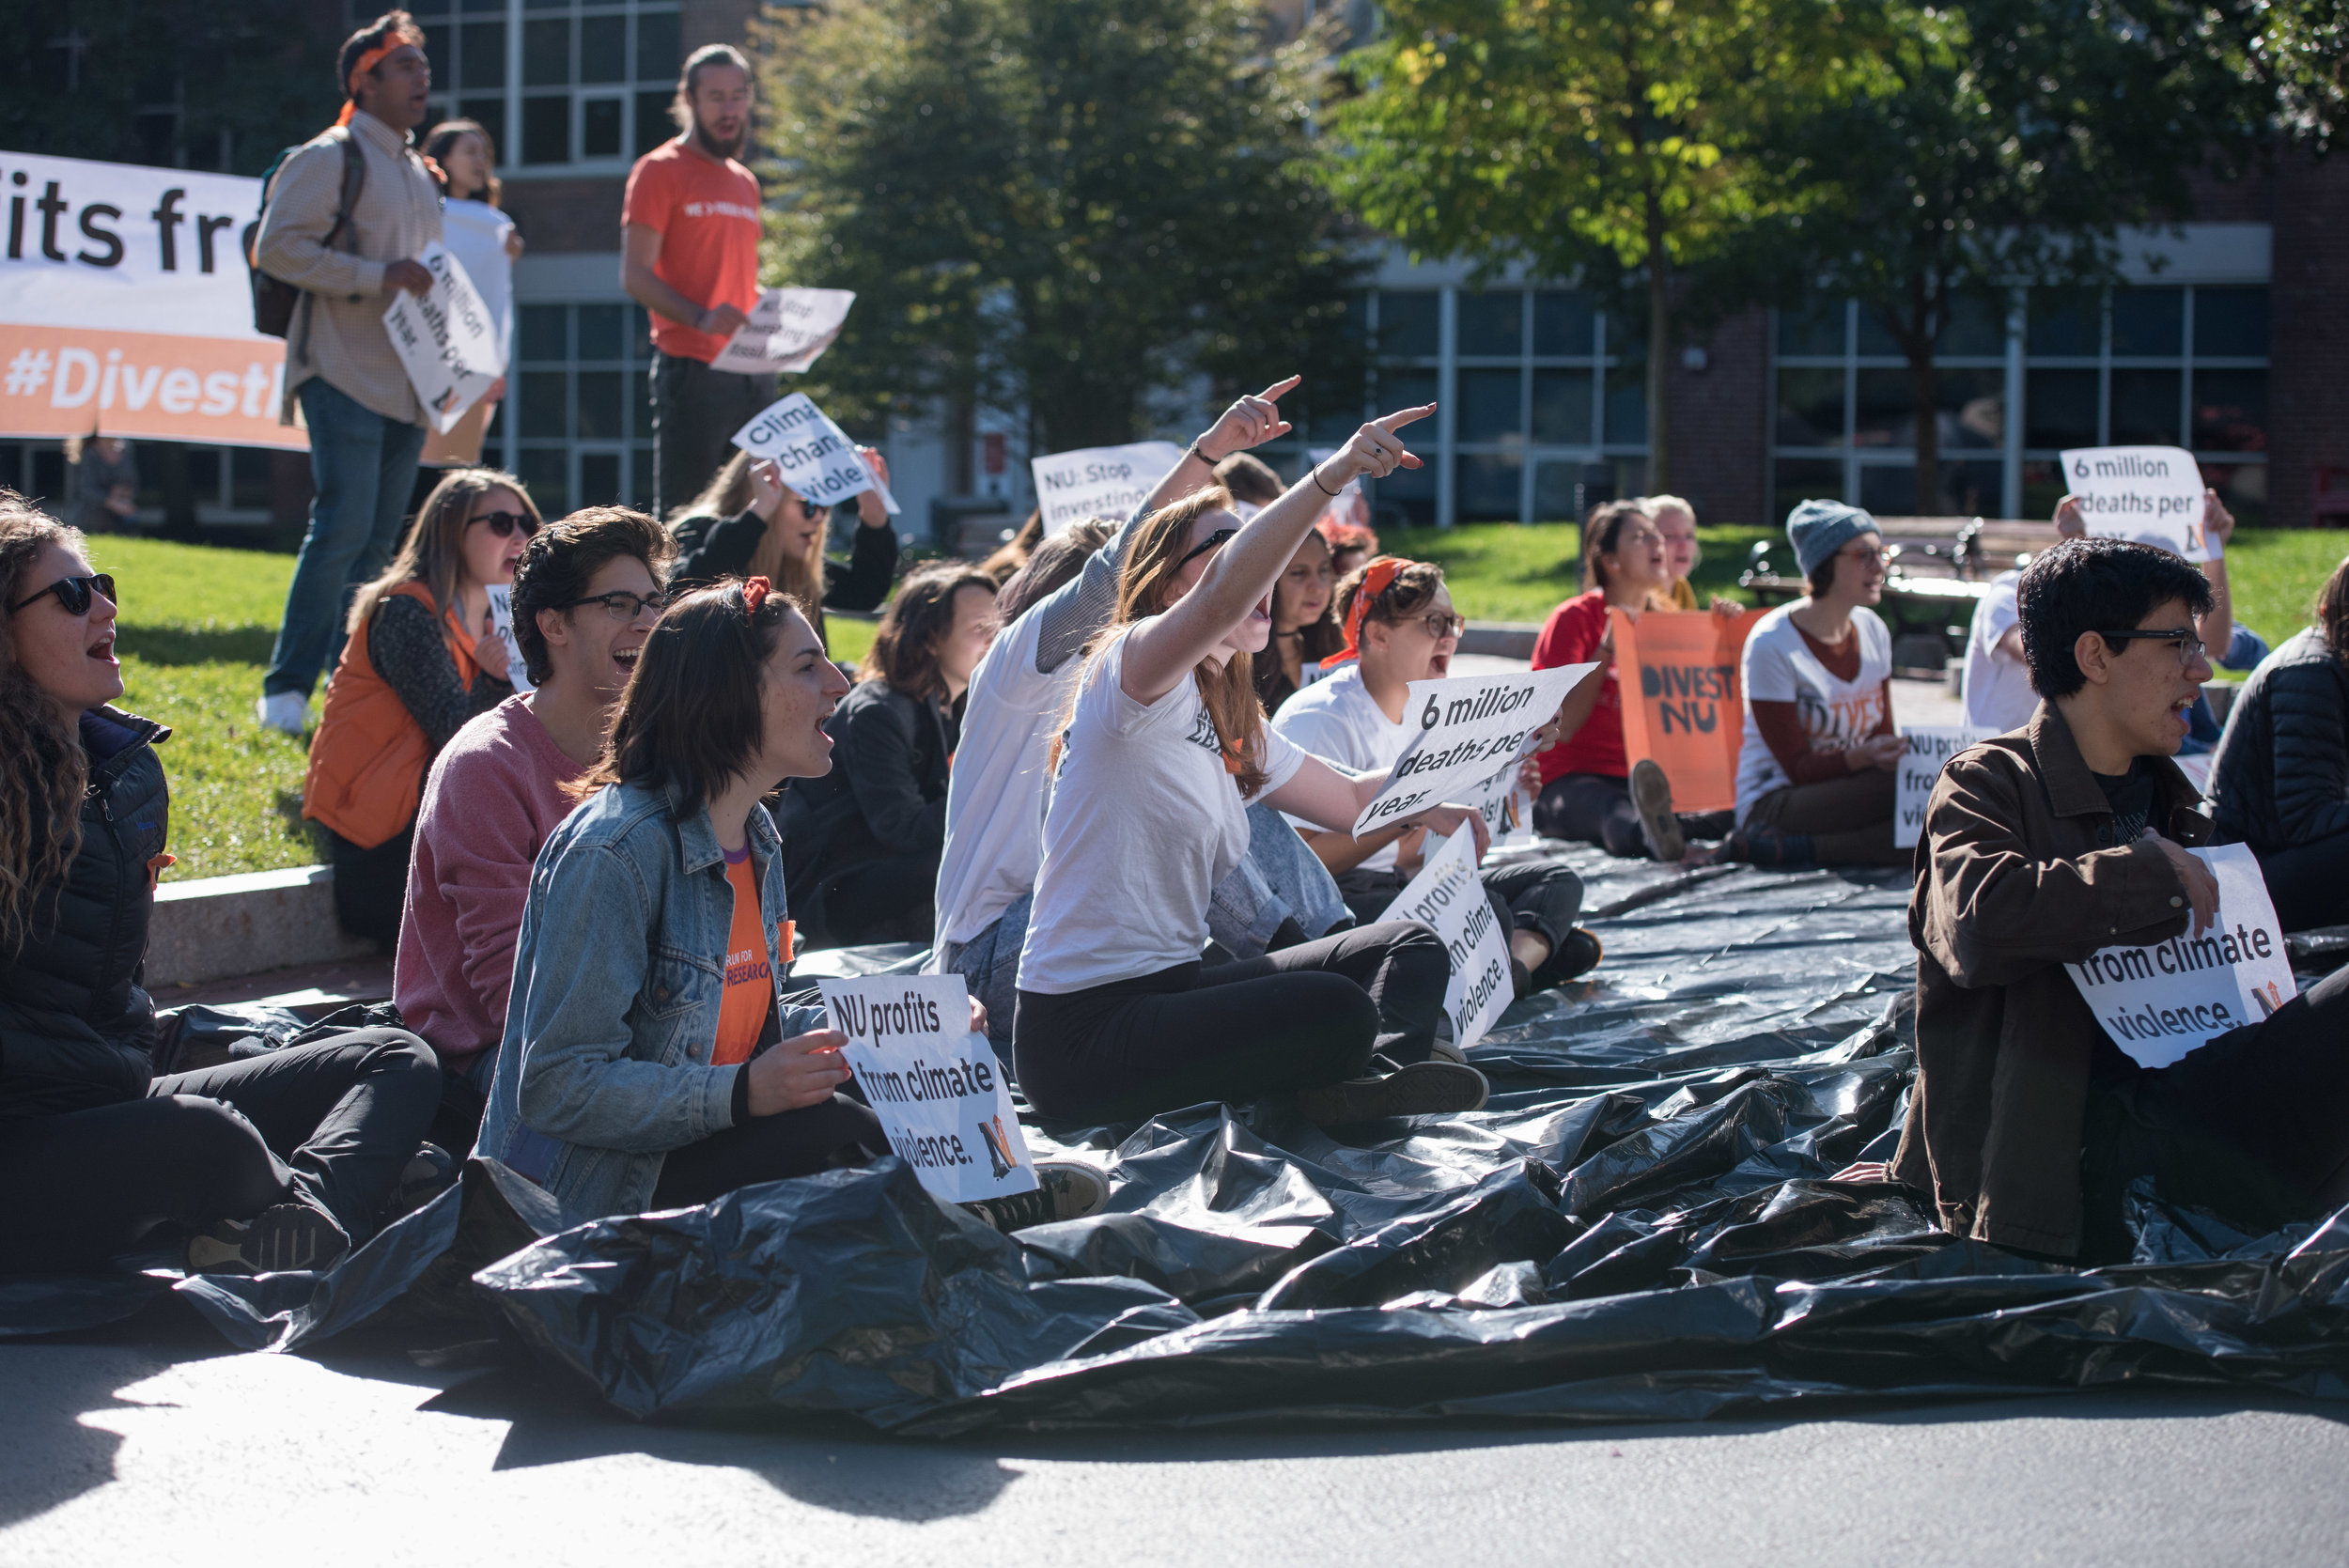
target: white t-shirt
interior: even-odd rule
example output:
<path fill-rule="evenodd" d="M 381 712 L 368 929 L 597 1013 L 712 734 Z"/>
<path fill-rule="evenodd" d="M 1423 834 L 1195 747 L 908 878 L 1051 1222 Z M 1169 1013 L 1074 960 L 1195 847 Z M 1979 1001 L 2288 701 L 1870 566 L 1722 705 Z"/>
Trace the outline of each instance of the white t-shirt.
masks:
<path fill-rule="evenodd" d="M 1997 644 L 2018 623 L 2017 569 L 1999 574 L 1975 609 L 1968 630 L 1964 671 L 1964 703 L 1967 725 L 2004 733 L 2028 724 L 2039 700 L 2030 684 L 2028 666 L 2019 659 L 1997 651 Z"/>
<path fill-rule="evenodd" d="M 1359 660 L 1351 660 L 1331 675 L 1294 694 L 1272 719 L 1272 727 L 1299 748 L 1359 773 L 1384 773 L 1392 768 L 1408 742 L 1410 732 L 1403 722 L 1389 720 L 1362 683 Z M 1398 848 L 1391 843 L 1360 863 L 1368 870 L 1389 870 L 1394 866 Z M 1321 826 L 1292 815 L 1288 819 L 1302 830 L 1319 831 Z"/>
<path fill-rule="evenodd" d="M 506 239 L 516 225 L 502 211 L 475 200 L 458 200 L 443 202 L 443 241 L 445 247 L 459 261 L 492 316 L 501 346 L 510 354 L 512 334 L 511 265 L 506 251 Z"/>
<path fill-rule="evenodd" d="M 1772 610 L 1754 625 L 1741 654 L 1741 687 L 1746 700 L 1737 777 L 1735 815 L 1741 825 L 1755 800 L 1790 782 L 1760 734 L 1751 705 L 1757 701 L 1792 702 L 1813 750 L 1841 753 L 1877 730 L 1884 718 L 1885 684 L 1891 673 L 1890 635 L 1880 616 L 1867 607 L 1855 607 L 1851 618 L 1859 638 L 1860 663 L 1856 678 L 1845 682 L 1822 666 L 1790 617 L 1791 604 Z"/>
<path fill-rule="evenodd" d="M 941 945 L 972 941 L 1034 886 L 1042 858 L 1050 735 L 1083 664 L 1072 657 L 1049 675 L 1035 668 L 1045 617 L 1032 613 L 1020 616 L 997 638 L 973 672 L 949 786 L 945 831 L 937 887 L 937 940 Z"/>
<path fill-rule="evenodd" d="M 1152 705 L 1138 703 L 1121 689 L 1122 657 L 1133 628 L 1126 628 L 1087 661 L 1045 822 L 1042 857 L 1019 970 L 1019 988 L 1046 995 L 1066 994 L 1154 973 L 1197 959 L 1208 938 L 1207 910 L 1214 887 L 1238 866 L 1251 841 L 1245 802 L 1229 773 L 1195 680 L 1186 679 Z M 1267 790 L 1276 789 L 1297 774 L 1305 755 L 1276 731 L 1266 731 Z"/>

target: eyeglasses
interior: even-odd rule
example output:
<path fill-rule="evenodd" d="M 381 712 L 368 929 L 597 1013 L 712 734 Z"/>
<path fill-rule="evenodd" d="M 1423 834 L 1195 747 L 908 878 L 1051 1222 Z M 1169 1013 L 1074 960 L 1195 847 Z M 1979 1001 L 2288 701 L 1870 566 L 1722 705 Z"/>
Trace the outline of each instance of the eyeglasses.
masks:
<path fill-rule="evenodd" d="M 635 620 L 648 610 L 657 614 L 666 609 L 673 600 L 672 596 L 662 593 L 642 596 L 623 590 L 584 598 L 550 607 L 556 610 L 568 610 L 592 604 L 599 604 L 614 619 L 624 622 Z"/>
<path fill-rule="evenodd" d="M 1228 528 L 1214 531 L 1207 538 L 1182 556 L 1177 563 L 1177 569 L 1191 560 L 1226 543 L 1237 535 L 1240 530 Z"/>
<path fill-rule="evenodd" d="M 1456 637 L 1465 629 L 1465 618 L 1455 613 L 1432 613 L 1422 618 L 1422 623 L 1431 637 L 1439 641 L 1447 637 Z"/>
<path fill-rule="evenodd" d="M 2140 629 L 2105 630 L 2097 633 L 2109 642 L 2123 643 L 2140 641 L 2171 644 L 2181 665 L 2186 666 L 2205 653 L 2205 645 L 2190 627 L 2171 629 Z"/>
<path fill-rule="evenodd" d="M 92 575 L 62 578 L 9 607 L 11 613 L 24 609 L 53 593 L 68 614 L 77 616 L 86 614 L 92 607 L 93 591 L 114 604 L 119 604 L 115 580 L 111 574 L 101 573 Z"/>
<path fill-rule="evenodd" d="M 540 524 L 525 513 L 500 510 L 475 515 L 468 520 L 468 525 L 474 523 L 487 524 L 499 538 L 510 537 L 519 530 L 524 537 L 533 536 Z"/>

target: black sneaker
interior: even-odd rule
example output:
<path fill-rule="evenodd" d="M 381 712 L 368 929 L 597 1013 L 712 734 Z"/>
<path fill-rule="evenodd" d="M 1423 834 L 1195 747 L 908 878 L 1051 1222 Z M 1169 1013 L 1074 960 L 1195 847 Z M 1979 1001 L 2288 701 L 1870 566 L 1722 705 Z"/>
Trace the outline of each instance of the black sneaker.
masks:
<path fill-rule="evenodd" d="M 1650 857 L 1658 862 L 1676 863 L 1685 858 L 1687 847 L 1682 829 L 1673 811 L 1671 788 L 1667 775 L 1658 764 L 1648 758 L 1633 763 L 1628 778 L 1629 790 Z"/>
<path fill-rule="evenodd" d="M 1596 935 L 1585 928 L 1574 927 L 1549 956 L 1529 978 L 1532 989 L 1545 989 L 1566 984 L 1595 970 L 1603 959 L 1603 945 Z"/>
<path fill-rule="evenodd" d="M 248 1220 L 224 1220 L 190 1238 L 185 1252 L 190 1273 L 259 1274 L 300 1270 L 321 1271 L 334 1265 L 350 1249 L 349 1237 L 334 1219 L 308 1203 L 296 1201 L 274 1204 Z"/>
<path fill-rule="evenodd" d="M 1725 862 L 1736 862 L 1762 867 L 1806 865 L 1813 863 L 1816 855 L 1812 835 L 1797 833 L 1750 832 L 1741 829 L 1733 831 L 1722 844 L 1717 859 Z"/>
<path fill-rule="evenodd" d="M 967 1203 L 961 1206 L 1001 1233 L 1007 1234 L 1039 1224 L 1083 1218 L 1098 1212 L 1106 1205 L 1110 1188 L 1102 1172 L 1079 1161 L 1046 1159 L 1034 1163 L 1040 1184 L 1034 1191 Z"/>
<path fill-rule="evenodd" d="M 1308 1119 L 1322 1126 L 1345 1126 L 1392 1117 L 1456 1113 L 1479 1110 L 1488 1096 L 1488 1084 L 1481 1071 L 1460 1063 L 1432 1060 L 1406 1066 L 1380 1078 L 1348 1080 L 1301 1091 L 1297 1095 L 1298 1110 Z"/>
<path fill-rule="evenodd" d="M 403 1169 L 385 1208 L 385 1225 L 427 1204 L 459 1180 L 459 1163 L 445 1151 L 429 1141 L 423 1143 Z"/>

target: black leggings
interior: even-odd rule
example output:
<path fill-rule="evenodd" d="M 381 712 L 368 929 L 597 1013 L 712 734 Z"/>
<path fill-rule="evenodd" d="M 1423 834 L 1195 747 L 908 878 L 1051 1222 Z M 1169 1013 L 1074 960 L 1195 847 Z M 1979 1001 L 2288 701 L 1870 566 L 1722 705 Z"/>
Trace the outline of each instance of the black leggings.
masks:
<path fill-rule="evenodd" d="M 813 938 L 833 947 L 900 941 L 928 942 L 933 933 L 940 852 L 933 852 L 866 862 L 827 878 L 821 896 L 821 931 Z"/>
<path fill-rule="evenodd" d="M 193 1232 L 300 1196 L 333 1215 L 356 1245 L 381 1227 L 384 1204 L 423 1139 L 439 1103 L 443 1077 L 429 1047 L 402 1030 L 369 1029 L 151 1081 L 147 1097 L 90 1110 L 0 1123 L 0 1188 L 11 1218 L 8 1267 L 41 1272 L 85 1265 L 133 1248 L 148 1232 L 168 1221 Z"/>
<path fill-rule="evenodd" d="M 1617 858 L 1644 858 L 1648 853 L 1638 813 L 1631 800 L 1627 779 L 1592 773 L 1572 773 L 1560 776 L 1544 787 L 1535 802 L 1532 816 L 1534 831 L 1541 837 L 1595 844 Z M 1693 838 L 1717 839 L 1727 835 L 1734 824 L 1734 812 L 1675 813 L 1685 835 Z"/>
<path fill-rule="evenodd" d="M 413 834 L 412 825 L 390 840 L 371 849 L 363 849 L 330 830 L 326 830 L 334 876 L 332 886 L 338 924 L 350 936 L 375 941 L 388 950 L 396 948 L 404 913 L 406 882 Z"/>
<path fill-rule="evenodd" d="M 704 1204 L 739 1188 L 835 1169 L 860 1167 L 889 1152 L 888 1141 L 877 1117 L 866 1106 L 837 1093 L 827 1101 L 801 1109 L 752 1119 L 666 1154 L 653 1197 L 656 1209 Z"/>
<path fill-rule="evenodd" d="M 1555 951 L 1573 928 L 1581 907 L 1583 889 L 1579 877 L 1565 862 L 1541 854 L 1526 854 L 1499 864 L 1480 868 L 1480 878 L 1503 931 L 1526 930 L 1542 936 Z M 1361 925 L 1377 922 L 1410 879 L 1398 870 L 1371 870 L 1359 867 L 1335 878 L 1343 899 Z"/>
<path fill-rule="evenodd" d="M 1445 949 L 1433 931 L 1420 923 L 1393 922 L 1346 931 L 1244 961 L 1206 968 L 1193 961 L 1152 974 L 1061 996 L 1019 990 L 1014 1033 L 1019 1083 L 1032 1105 L 1050 1118 L 1081 1122 L 1127 1121 L 1206 1101 L 1239 1103 L 1362 1077 L 1377 1055 L 1398 1066 L 1429 1059 L 1449 973 Z"/>
<path fill-rule="evenodd" d="M 2291 932 L 2349 923 L 2349 831 L 2257 857 L 2283 931 Z"/>

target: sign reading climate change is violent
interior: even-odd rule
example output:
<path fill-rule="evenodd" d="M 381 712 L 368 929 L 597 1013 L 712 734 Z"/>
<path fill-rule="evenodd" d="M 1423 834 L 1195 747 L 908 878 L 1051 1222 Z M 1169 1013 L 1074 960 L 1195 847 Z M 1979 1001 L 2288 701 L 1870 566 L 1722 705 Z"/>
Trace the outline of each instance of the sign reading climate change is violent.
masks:
<path fill-rule="evenodd" d="M 819 984 L 832 1026 L 848 1037 L 843 1050 L 858 1084 L 899 1157 L 914 1170 L 927 1190 L 945 1202 L 959 1203 L 1032 1191 L 1039 1185 L 997 1059 L 986 1036 L 971 1031 L 968 992 L 961 975 L 822 979 Z"/>
<path fill-rule="evenodd" d="M 1967 726 L 1902 726 L 1898 731 L 1905 743 L 1896 775 L 1896 846 L 1912 847 L 1920 841 L 1932 790 L 1946 762 L 1959 753 L 2001 732 L 1990 729 Z"/>
<path fill-rule="evenodd" d="M 2079 499 L 2089 533 L 2156 545 L 2191 561 L 2214 559 L 2220 553 L 2202 528 L 2205 486 L 2199 467 L 2188 452 L 2167 446 L 2120 446 L 2061 451 L 2060 459 L 2068 490 Z"/>
<path fill-rule="evenodd" d="M 506 651 L 508 682 L 518 693 L 528 693 L 534 690 L 514 629 L 512 607 L 512 588 L 510 584 L 488 584 L 486 591 L 491 621 L 491 632 L 502 641 Z"/>
<path fill-rule="evenodd" d="M 796 373 L 806 371 L 838 336 L 856 294 L 852 290 L 791 287 L 767 289 L 711 365 L 713 369 L 750 374 L 777 371 Z"/>
<path fill-rule="evenodd" d="M 732 436 L 732 443 L 756 458 L 771 459 L 779 465 L 783 483 L 798 495 L 815 505 L 830 506 L 844 504 L 868 489 L 879 494 L 888 512 L 894 516 L 900 509 L 885 485 L 870 470 L 845 433 L 802 393 L 794 393 L 769 406 Z"/>
<path fill-rule="evenodd" d="M 2165 1067 L 2222 1033 L 2270 1016 L 2297 994 L 2279 921 L 2254 856 L 2246 846 L 2232 845 L 2187 851 L 2205 862 L 2217 882 L 2220 894 L 2217 920 L 2202 936 L 2187 932 L 2149 946 L 2102 948 L 2083 963 L 2064 966 L 2114 1044 L 2143 1067 Z"/>
<path fill-rule="evenodd" d="M 1375 798 L 1361 813 L 1351 830 L 1355 836 L 1445 802 L 1482 803 L 1481 786 L 1524 755 L 1536 731 L 1550 722 L 1566 694 L 1598 666 L 1587 663 L 1545 670 L 1408 682 L 1405 722 L 1417 730 Z"/>
<path fill-rule="evenodd" d="M 1031 465 L 1046 536 L 1056 536 L 1073 523 L 1097 515 L 1125 520 L 1183 456 L 1183 449 L 1169 442 L 1150 441 L 1117 446 L 1081 449 L 1032 458 Z"/>
<path fill-rule="evenodd" d="M 418 259 L 433 275 L 433 287 L 421 296 L 397 289 L 382 318 L 392 346 L 437 432 L 451 431 L 504 372 L 504 346 L 497 323 L 459 262 L 438 241 L 428 242 Z"/>
<path fill-rule="evenodd" d="M 1426 857 L 1423 867 L 1379 917 L 1381 921 L 1415 920 L 1428 924 L 1445 944 L 1450 963 L 1450 977 L 1443 1005 L 1452 1024 L 1455 1046 L 1465 1051 L 1486 1033 L 1513 999 L 1509 952 L 1491 902 L 1477 872 L 1472 826 L 1465 823 Z"/>
<path fill-rule="evenodd" d="M 1744 642 L 1762 613 L 1750 610 L 1734 618 L 1706 612 L 1646 612 L 1635 622 L 1619 609 L 1610 611 L 1627 759 L 1657 761 L 1671 782 L 1674 808 L 1681 812 L 1720 811 L 1735 807 L 1736 772 L 1744 724 L 1738 665 Z"/>

